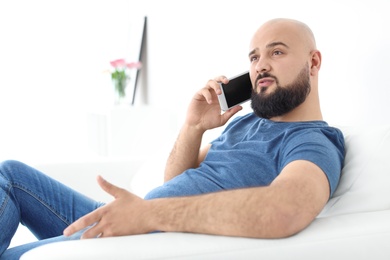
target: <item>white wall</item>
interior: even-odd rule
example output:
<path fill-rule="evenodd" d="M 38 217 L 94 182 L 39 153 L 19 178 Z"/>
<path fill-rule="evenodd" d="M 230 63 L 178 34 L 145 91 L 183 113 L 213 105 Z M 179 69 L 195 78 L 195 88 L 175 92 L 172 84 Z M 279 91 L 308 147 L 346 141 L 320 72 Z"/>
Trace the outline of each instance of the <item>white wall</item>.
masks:
<path fill-rule="evenodd" d="M 315 1 L 311 0 L 255 1 L 251 0 L 229 1 L 132 0 L 94 0 L 86 1 L 14 0 L 0 1 L 0 160 L 10 158 L 30 161 L 39 158 L 50 159 L 81 156 L 87 149 L 87 114 L 92 111 L 110 110 L 113 100 L 109 75 L 101 72 L 109 67 L 109 60 L 122 57 L 131 57 L 132 53 L 134 27 L 145 14 L 148 18 L 147 52 L 141 85 L 142 91 L 138 93 L 136 107 L 145 104 L 158 107 L 167 107 L 182 115 L 193 93 L 204 85 L 208 79 L 221 74 L 232 76 L 246 70 L 248 65 L 248 44 L 253 32 L 266 20 L 277 17 L 287 17 L 301 20 L 310 25 L 317 37 L 317 44 L 323 55 L 323 64 L 320 77 L 320 90 L 324 115 L 328 122 L 338 124 L 361 123 L 378 123 L 389 120 L 385 113 L 390 110 L 390 86 L 386 78 L 390 65 L 388 47 L 390 43 L 390 34 L 388 27 L 390 20 L 384 0 L 361 0 Z M 156 110 L 156 116 L 163 116 L 160 110 Z"/>

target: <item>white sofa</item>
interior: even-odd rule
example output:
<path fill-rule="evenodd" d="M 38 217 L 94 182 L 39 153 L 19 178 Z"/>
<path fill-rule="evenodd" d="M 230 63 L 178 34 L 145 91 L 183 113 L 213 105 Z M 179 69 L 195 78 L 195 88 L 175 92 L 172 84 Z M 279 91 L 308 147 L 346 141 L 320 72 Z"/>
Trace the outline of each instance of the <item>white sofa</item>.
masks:
<path fill-rule="evenodd" d="M 340 127 L 345 134 L 347 154 L 340 184 L 334 196 L 328 203 L 322 212 L 311 225 L 301 232 L 291 237 L 282 239 L 253 239 L 183 233 L 164 233 L 53 243 L 31 250 L 22 256 L 21 260 L 44 259 L 317 259 L 390 259 L 390 125 L 372 126 Z M 159 184 L 162 180 L 163 160 L 154 163 L 146 162 L 137 169 L 134 177 L 130 183 L 128 173 L 113 177 L 113 182 L 122 185 L 128 182 L 129 188 L 139 195 L 144 195 L 148 189 Z M 71 170 L 77 172 L 77 178 L 69 178 L 66 182 L 71 184 L 94 182 L 94 177 L 83 175 L 81 165 L 79 170 L 74 166 Z M 41 166 L 52 175 L 63 172 L 64 165 Z M 95 187 L 96 196 L 98 197 L 103 193 Z M 124 172 L 130 170 L 123 168 Z M 112 162 L 113 167 L 117 164 Z"/>

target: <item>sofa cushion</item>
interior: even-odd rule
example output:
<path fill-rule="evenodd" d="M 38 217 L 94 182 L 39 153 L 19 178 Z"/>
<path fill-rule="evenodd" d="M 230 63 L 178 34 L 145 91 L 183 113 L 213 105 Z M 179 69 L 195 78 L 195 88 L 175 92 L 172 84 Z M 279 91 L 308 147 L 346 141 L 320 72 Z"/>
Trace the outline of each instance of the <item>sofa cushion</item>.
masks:
<path fill-rule="evenodd" d="M 343 131 L 346 145 L 346 154 L 344 166 L 339 185 L 333 197 L 328 203 L 320 215 L 320 217 L 361 212 L 376 211 L 390 209 L 390 125 L 377 125 L 370 126 L 338 127 Z"/>

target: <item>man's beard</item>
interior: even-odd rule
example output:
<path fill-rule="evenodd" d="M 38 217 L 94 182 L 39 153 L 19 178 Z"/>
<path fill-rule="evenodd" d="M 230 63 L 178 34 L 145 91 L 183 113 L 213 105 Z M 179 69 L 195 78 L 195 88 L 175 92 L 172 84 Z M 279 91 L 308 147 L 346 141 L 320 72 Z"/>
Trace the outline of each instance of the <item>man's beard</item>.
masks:
<path fill-rule="evenodd" d="M 268 77 L 273 78 L 276 84 L 276 88 L 273 92 L 268 94 L 264 90 L 264 94 L 260 88 L 260 93 L 256 93 L 255 90 L 252 90 L 251 101 L 251 106 L 255 114 L 259 117 L 269 119 L 274 117 L 281 116 L 291 111 L 298 106 L 303 103 L 310 92 L 311 88 L 310 81 L 309 68 L 307 63 L 293 82 L 283 87 L 280 86 L 278 81 L 276 77 L 269 74 L 268 73 L 260 74 L 256 81 L 256 84 L 261 78 Z"/>

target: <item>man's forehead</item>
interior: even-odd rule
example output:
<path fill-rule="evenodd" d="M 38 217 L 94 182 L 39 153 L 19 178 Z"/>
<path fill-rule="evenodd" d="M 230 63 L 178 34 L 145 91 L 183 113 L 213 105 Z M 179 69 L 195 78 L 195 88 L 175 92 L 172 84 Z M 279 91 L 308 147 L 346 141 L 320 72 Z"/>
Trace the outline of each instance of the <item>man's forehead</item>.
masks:
<path fill-rule="evenodd" d="M 294 30 L 294 28 L 288 28 L 289 26 L 285 27 L 281 26 L 268 26 L 264 28 L 260 28 L 254 35 L 250 43 L 250 52 L 256 48 L 260 51 L 269 48 L 277 46 L 283 47 L 290 48 L 294 46 L 294 42 L 301 42 L 302 34 L 298 30 Z"/>
<path fill-rule="evenodd" d="M 315 49 L 315 43 L 314 36 L 309 28 L 304 24 L 300 22 L 293 20 L 280 19 L 276 19 L 269 22 L 261 26 L 255 33 L 250 43 L 250 51 L 256 48 L 264 49 L 268 46 L 271 46 L 272 44 L 277 42 L 282 43 L 292 48 L 296 45 L 308 44 L 310 49 Z"/>

